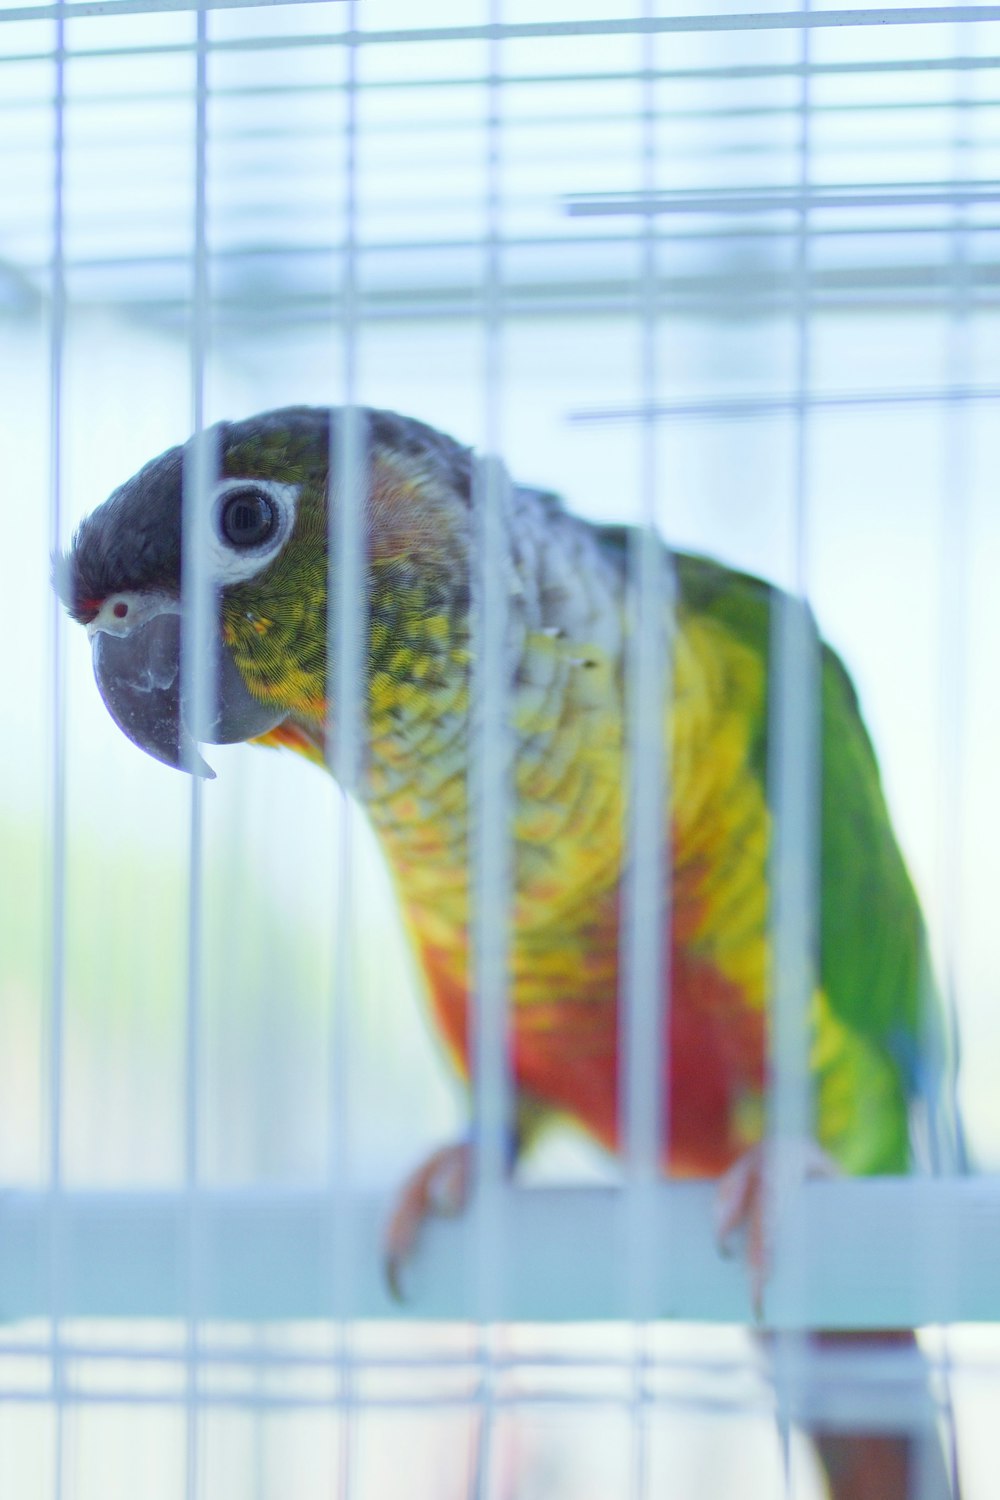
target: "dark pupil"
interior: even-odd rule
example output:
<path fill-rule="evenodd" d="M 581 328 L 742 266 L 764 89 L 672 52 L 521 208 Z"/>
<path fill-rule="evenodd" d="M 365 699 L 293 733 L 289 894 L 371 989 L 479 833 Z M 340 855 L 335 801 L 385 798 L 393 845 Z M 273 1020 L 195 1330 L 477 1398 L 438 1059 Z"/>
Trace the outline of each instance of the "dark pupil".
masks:
<path fill-rule="evenodd" d="M 224 535 L 233 545 L 241 547 L 256 545 L 267 539 L 274 527 L 275 521 L 274 507 L 269 499 L 258 492 L 249 492 L 235 495 L 226 502 L 222 515 L 222 527 Z"/>

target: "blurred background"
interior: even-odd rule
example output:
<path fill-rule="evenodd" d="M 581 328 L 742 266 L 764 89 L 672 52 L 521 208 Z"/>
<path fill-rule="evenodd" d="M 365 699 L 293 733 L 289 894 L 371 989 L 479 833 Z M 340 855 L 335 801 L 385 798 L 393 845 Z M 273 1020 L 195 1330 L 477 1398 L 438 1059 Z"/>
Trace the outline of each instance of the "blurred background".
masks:
<path fill-rule="evenodd" d="M 183 1182 L 190 785 L 128 744 L 97 698 L 85 633 L 59 619 L 47 584 L 55 486 L 60 541 L 112 488 L 191 429 L 194 361 L 204 353 L 205 420 L 344 399 L 347 340 L 357 353 L 357 400 L 417 416 L 476 446 L 492 432 L 514 477 L 553 488 L 594 519 L 639 520 L 644 337 L 655 319 L 659 526 L 669 540 L 787 583 L 795 579 L 797 514 L 805 506 L 807 592 L 855 678 L 961 1038 L 960 1100 L 977 1165 L 1000 1167 L 1000 970 L 995 951 L 1000 832 L 998 652 L 1000 544 L 1000 21 L 866 26 L 744 26 L 750 7 L 620 5 L 583 0 L 441 0 L 238 6 L 205 13 L 205 254 L 197 253 L 197 14 L 110 2 L 90 15 L 67 7 L 61 68 L 56 22 L 44 7 L 0 7 L 0 416 L 8 629 L 0 710 L 0 1184 L 43 1186 L 52 1158 L 53 891 L 65 890 L 61 1166 L 68 1186 L 151 1187 Z M 356 819 L 347 1132 L 356 1179 L 387 1194 L 429 1147 L 461 1132 L 467 1107 L 424 1020 L 418 985 L 374 844 L 327 777 L 296 757 L 240 747 L 210 751 L 219 778 L 206 789 L 197 1127 L 201 1180 L 212 1185 L 323 1185 L 329 1174 L 330 1052 L 340 819 Z M 58 1406 L 42 1325 L 0 1325 L 0 1486 L 18 1496 L 338 1495 L 350 1446 L 350 1494 L 464 1497 L 482 1453 L 480 1332 L 470 1329 L 354 1329 L 368 1371 L 349 1411 L 331 1395 L 330 1329 L 217 1329 L 195 1479 L 185 1470 L 184 1328 L 136 1323 L 66 1329 L 85 1352 L 59 1369 L 81 1398 Z M 630 1329 L 501 1330 L 491 1351 L 510 1386 L 489 1456 L 492 1497 L 596 1499 L 628 1493 L 634 1453 L 627 1401 Z M 780 1493 L 781 1455 L 753 1354 L 736 1331 L 681 1328 L 650 1333 L 670 1390 L 651 1429 L 649 1494 Z M 956 1387 L 971 1500 L 988 1490 L 991 1382 L 959 1374 Z M 599 1154 L 567 1134 L 532 1164 L 535 1180 L 608 1176 Z M 496 408 L 486 402 L 486 292 L 493 263 L 502 375 Z M 52 871 L 53 785 L 65 770 L 65 882 Z M 57 646 L 66 663 L 62 748 L 53 745 Z M 808 393 L 806 474 L 796 473 L 796 424 L 803 383 Z M 959 1333 L 981 1365 L 998 1353 L 985 1331 Z M 621 211 L 654 183 L 656 215 Z M 645 34 L 626 23 L 642 15 L 679 22 Z M 498 141 L 498 195 L 491 207 L 487 160 Z M 197 269 L 207 274 L 204 316 L 195 315 Z M 815 1493 L 799 1453 L 801 1495 Z"/>

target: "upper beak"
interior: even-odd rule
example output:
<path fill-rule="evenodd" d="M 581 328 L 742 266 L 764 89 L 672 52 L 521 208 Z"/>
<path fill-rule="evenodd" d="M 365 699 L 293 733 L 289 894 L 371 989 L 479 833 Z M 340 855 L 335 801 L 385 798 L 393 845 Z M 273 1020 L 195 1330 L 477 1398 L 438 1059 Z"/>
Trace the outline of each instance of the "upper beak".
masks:
<path fill-rule="evenodd" d="M 215 774 L 198 753 L 181 687 L 181 617 L 178 611 L 166 610 L 150 616 L 122 635 L 95 629 L 92 639 L 93 664 L 99 691 L 113 719 L 132 742 L 165 764 L 211 779 Z M 222 638 L 216 636 L 207 667 L 211 668 L 213 693 L 207 725 L 200 725 L 200 738 L 215 743 L 232 743 L 264 734 L 286 717 L 283 711 L 252 698 Z"/>

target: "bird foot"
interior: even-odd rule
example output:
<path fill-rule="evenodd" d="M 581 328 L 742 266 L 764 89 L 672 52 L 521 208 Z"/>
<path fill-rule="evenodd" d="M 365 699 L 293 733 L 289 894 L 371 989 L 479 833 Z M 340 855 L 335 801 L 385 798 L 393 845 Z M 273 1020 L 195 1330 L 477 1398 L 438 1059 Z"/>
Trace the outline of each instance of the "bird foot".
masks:
<path fill-rule="evenodd" d="M 775 1147 L 773 1143 L 761 1143 L 748 1151 L 718 1180 L 715 1203 L 715 1228 L 718 1247 L 723 1256 L 732 1253 L 732 1239 L 738 1230 L 744 1230 L 754 1312 L 759 1321 L 762 1315 L 764 1291 L 770 1270 L 770 1251 L 767 1239 L 770 1181 Z M 829 1179 L 842 1175 L 834 1161 L 812 1140 L 805 1140 L 789 1145 L 780 1145 L 777 1150 L 794 1153 L 790 1164 L 803 1179 Z"/>
<path fill-rule="evenodd" d="M 455 1217 L 466 1208 L 470 1197 L 473 1163 L 471 1142 L 463 1141 L 438 1149 L 408 1178 L 401 1190 L 389 1220 L 385 1236 L 384 1259 L 385 1274 L 392 1295 L 398 1301 L 403 1301 L 402 1273 L 413 1252 L 425 1223 L 430 1217 Z"/>

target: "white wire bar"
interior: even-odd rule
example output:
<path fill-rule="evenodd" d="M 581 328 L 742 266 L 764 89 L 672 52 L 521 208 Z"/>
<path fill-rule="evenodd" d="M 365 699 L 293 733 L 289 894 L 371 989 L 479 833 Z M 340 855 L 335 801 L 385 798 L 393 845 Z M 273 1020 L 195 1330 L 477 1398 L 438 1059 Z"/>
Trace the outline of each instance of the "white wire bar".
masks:
<path fill-rule="evenodd" d="M 345 1214 L 349 1210 L 350 1158 L 350 1009 L 354 958 L 355 896 L 352 800 L 359 792 L 363 761 L 363 718 L 362 671 L 367 603 L 364 586 L 363 497 L 367 488 L 367 458 L 362 415 L 356 404 L 357 345 L 355 231 L 355 100 L 349 91 L 345 143 L 347 166 L 345 177 L 347 238 L 344 246 L 341 325 L 343 405 L 331 412 L 331 460 L 328 502 L 327 659 L 331 665 L 327 710 L 327 764 L 343 792 L 336 849 L 337 904 L 334 916 L 334 968 L 330 1031 L 328 1172 L 331 1190 Z M 336 1265 L 333 1278 L 338 1286 L 347 1286 L 353 1274 L 352 1257 Z"/>
<path fill-rule="evenodd" d="M 728 12 L 660 18 L 638 18 L 579 21 L 397 29 L 354 33 L 349 31 L 331 34 L 330 41 L 384 44 L 553 37 L 620 36 L 646 33 L 685 33 L 794 30 L 857 27 L 880 27 L 1000 21 L 1000 7 L 958 5 L 826 10 L 805 12 Z M 88 0 L 84 3 L 60 3 L 0 9 L 0 22 L 101 16 L 197 11 L 201 0 L 111 0 Z M 260 9 L 261 0 L 211 0 L 210 10 Z M 325 0 L 266 0 L 267 5 L 322 4 Z"/>
<path fill-rule="evenodd" d="M 958 1061 L 958 967 L 961 950 L 964 786 L 962 772 L 967 727 L 970 630 L 965 581 L 972 575 L 971 522 L 974 469 L 974 436 L 968 403 L 959 401 L 943 410 L 946 432 L 939 515 L 940 596 L 938 824 L 939 878 L 935 896 L 942 914 L 940 999 L 932 994 L 924 1008 L 922 1045 L 927 1056 L 942 1059 L 941 1106 L 931 1112 L 929 1144 L 935 1170 L 947 1172 L 967 1169 L 962 1132 L 956 1120 L 956 1072 Z M 947 369 L 949 389 L 966 389 L 973 362 L 970 218 L 963 203 L 955 201 L 950 246 L 951 304 Z M 953 162 L 960 170 L 971 156 L 968 75 L 956 71 L 952 104 L 954 115 Z M 929 1277 L 951 1276 L 951 1267 L 930 1264 Z M 991 402 L 1000 404 L 1000 393 L 994 393 Z"/>
<path fill-rule="evenodd" d="M 353 1185 L 351 1056 L 354 1030 L 351 1017 L 356 961 L 356 849 L 352 803 L 359 794 L 364 761 L 364 717 L 363 674 L 367 612 L 364 501 L 368 486 L 368 456 L 363 417 L 357 403 L 359 326 L 357 288 L 357 195 L 358 109 L 356 48 L 349 48 L 346 55 L 344 139 L 344 238 L 339 286 L 342 406 L 331 412 L 327 537 L 327 762 L 342 792 L 336 849 L 337 896 L 334 917 L 334 960 L 327 1097 L 329 1205 L 336 1228 L 328 1245 L 330 1280 L 337 1322 L 334 1366 L 341 1379 L 341 1439 L 338 1447 L 337 1498 L 348 1500 L 355 1491 L 357 1441 L 355 1388 L 350 1367 L 353 1337 L 349 1311 L 360 1251 Z M 349 0 L 347 14 L 352 30 L 356 19 L 356 0 Z"/>
<path fill-rule="evenodd" d="M 631 611 L 627 670 L 628 730 L 628 847 L 621 956 L 620 1017 L 620 1124 L 628 1183 L 640 1217 L 629 1223 L 631 1251 L 643 1246 L 661 1256 L 667 1247 L 650 1245 L 638 1204 L 660 1175 L 670 1105 L 664 1071 L 669 1004 L 666 993 L 669 981 L 670 875 L 665 847 L 668 812 L 670 675 L 667 636 L 673 583 L 659 531 L 660 476 L 655 422 L 648 415 L 638 431 L 641 498 L 640 524 L 633 531 L 630 558 Z M 656 411 L 658 322 L 656 309 L 657 245 L 655 227 L 648 222 L 639 233 L 642 261 L 639 306 L 639 363 L 643 414 Z M 656 170 L 654 81 L 651 72 L 651 38 L 646 38 L 647 47 L 640 73 L 643 178 L 651 186 Z M 633 1256 L 629 1272 L 640 1284 L 647 1272 Z"/>
<path fill-rule="evenodd" d="M 515 1412 L 611 1410 L 629 1405 L 646 1420 L 659 1409 L 682 1413 L 774 1416 L 774 1401 L 753 1353 L 725 1358 L 702 1355 L 693 1345 L 674 1355 L 654 1347 L 647 1362 L 649 1379 L 637 1409 L 627 1390 L 631 1360 L 597 1347 L 577 1355 L 534 1356 L 523 1351 L 495 1360 L 497 1408 Z M 941 1404 L 926 1382 L 948 1377 L 948 1363 L 936 1355 L 926 1359 L 911 1349 L 887 1349 L 862 1355 L 840 1348 L 821 1351 L 810 1384 L 795 1391 L 793 1411 L 796 1420 L 822 1420 L 826 1426 L 844 1429 L 862 1422 L 874 1431 L 922 1425 Z M 269 1411 L 327 1410 L 338 1397 L 338 1387 L 323 1381 L 319 1357 L 286 1348 L 261 1361 L 251 1357 L 256 1351 L 206 1349 L 202 1361 L 204 1407 L 228 1406 L 258 1416 Z M 364 1382 L 366 1411 L 459 1412 L 482 1404 L 485 1374 L 477 1362 L 426 1347 L 418 1357 L 362 1351 L 352 1362 L 350 1376 Z M 99 1403 L 177 1405 L 177 1351 L 152 1345 L 122 1348 L 74 1337 L 61 1347 L 71 1371 L 66 1400 L 72 1408 Z M 0 1399 L 21 1403 L 51 1399 L 44 1382 L 18 1383 L 15 1361 L 32 1358 L 31 1346 L 24 1342 L 0 1350 L 0 1357 L 12 1361 L 0 1375 Z M 1000 1383 L 998 1363 L 980 1359 L 967 1362 L 981 1382 Z"/>
<path fill-rule="evenodd" d="M 755 1357 L 703 1358 L 693 1346 L 674 1356 L 654 1348 L 648 1362 L 649 1380 L 637 1409 L 628 1394 L 628 1362 L 610 1352 L 602 1359 L 596 1349 L 581 1358 L 498 1358 L 496 1408 L 530 1417 L 543 1411 L 590 1415 L 633 1407 L 645 1421 L 659 1413 L 774 1417 L 774 1402 Z M 842 1429 L 862 1423 L 872 1431 L 924 1426 L 941 1403 L 927 1387 L 928 1373 L 936 1384 L 949 1368 L 938 1356 L 926 1361 L 912 1350 L 885 1350 L 864 1357 L 840 1349 L 824 1351 L 817 1360 L 813 1380 L 795 1393 L 794 1418 Z M 420 1361 L 362 1353 L 351 1370 L 365 1386 L 366 1411 L 472 1415 L 483 1399 L 484 1385 L 481 1366 L 427 1350 Z M 204 1408 L 227 1407 L 258 1417 L 268 1412 L 329 1410 L 339 1393 L 324 1380 L 315 1362 L 292 1355 L 255 1365 L 223 1351 L 210 1351 L 202 1364 Z M 109 1402 L 126 1406 L 177 1406 L 177 1353 L 150 1347 L 127 1351 L 74 1340 L 63 1348 L 72 1373 L 66 1398 L 71 1409 Z M 16 1365 L 0 1373 L 0 1399 L 22 1404 L 51 1399 L 44 1382 L 18 1383 Z M 996 1386 L 1000 1378 L 996 1362 L 972 1361 L 978 1381 Z"/>
<path fill-rule="evenodd" d="M 208 60 L 203 46 L 209 26 L 204 6 L 197 11 L 194 57 L 193 199 L 190 358 L 193 443 L 186 457 L 183 477 L 182 544 L 181 695 L 194 741 L 209 736 L 216 693 L 214 654 L 210 645 L 214 634 L 215 599 L 208 564 L 210 545 L 210 499 L 219 468 L 214 434 L 206 428 L 206 363 L 209 343 L 210 301 L 207 211 L 208 137 Z M 185 1392 L 185 1500 L 195 1500 L 199 1492 L 200 1432 L 198 1345 L 202 1278 L 201 1237 L 198 1195 L 200 1168 L 202 1034 L 204 1007 L 203 958 L 205 932 L 204 866 L 204 787 L 200 775 L 190 775 L 189 847 L 187 901 L 187 970 L 185 992 L 183 1089 L 184 1179 L 187 1192 L 185 1290 L 186 1387 Z M 200 758 L 195 743 L 183 750 L 193 773 Z"/>
<path fill-rule="evenodd" d="M 472 574 L 473 696 L 475 711 L 469 748 L 469 777 L 473 1004 L 470 1058 L 472 1065 L 474 1154 L 480 1237 L 476 1272 L 486 1318 L 500 1283 L 503 1227 L 496 1213 L 497 1192 L 507 1174 L 514 1123 L 508 1069 L 508 955 L 512 878 L 510 831 L 512 734 L 508 720 L 509 600 L 513 562 L 511 551 L 511 484 L 499 454 L 503 384 L 502 333 L 498 306 L 501 282 L 499 205 L 502 138 L 499 60 L 492 54 L 495 75 L 487 90 L 486 222 L 483 327 L 486 454 L 476 465 L 473 482 Z"/>
<path fill-rule="evenodd" d="M 792 285 L 795 315 L 795 364 L 794 451 L 790 512 L 791 592 L 775 596 L 771 605 L 768 728 L 768 800 L 772 813 L 769 871 L 770 1022 L 764 1192 L 765 1252 L 772 1264 L 772 1296 L 780 1306 L 804 1310 L 813 1266 L 798 1255 L 806 1153 L 814 1138 L 808 1022 L 818 982 L 820 875 L 820 644 L 809 606 L 809 436 L 807 399 L 812 372 L 809 285 L 813 162 L 811 122 L 811 35 L 804 28 L 799 39 L 798 182 L 790 197 L 796 205 L 796 235 Z M 812 1343 L 796 1330 L 784 1331 L 775 1340 L 773 1363 L 786 1474 L 789 1487 L 792 1408 L 796 1394 L 811 1377 Z M 809 0 L 803 0 L 803 14 L 812 14 Z"/>
<path fill-rule="evenodd" d="M 882 267 L 849 280 L 836 271 L 815 273 L 813 309 L 886 313 L 892 311 L 935 310 L 948 305 L 936 270 L 919 266 L 896 273 Z M 501 298 L 505 318 L 528 319 L 542 315 L 562 319 L 591 315 L 598 317 L 635 313 L 636 294 L 622 285 L 615 288 L 593 282 L 570 286 L 554 282 L 524 290 L 508 289 Z M 689 288 L 661 288 L 656 302 L 660 313 L 692 313 L 724 317 L 741 289 L 760 316 L 784 313 L 789 309 L 789 294 L 769 276 L 754 278 L 744 287 L 736 276 L 704 276 Z M 394 296 L 361 298 L 366 323 L 461 323 L 477 316 L 482 301 L 478 290 L 470 281 L 430 307 L 426 296 L 419 292 Z M 255 319 L 257 326 L 295 328 L 328 322 L 335 304 L 328 295 L 292 294 L 283 302 L 283 308 L 261 308 Z M 974 277 L 973 304 L 978 311 L 1000 307 L 1000 291 L 988 267 L 981 267 Z M 237 298 L 215 298 L 217 328 L 245 328 L 247 305 Z"/>
<path fill-rule="evenodd" d="M 812 77 L 855 75 L 994 71 L 1000 64 L 1000 55 L 982 55 L 826 62 L 817 61 L 808 69 Z M 652 75 L 656 80 L 717 80 L 726 82 L 763 78 L 791 78 L 803 75 L 802 64 L 769 62 L 728 67 L 653 68 Z M 208 39 L 208 52 L 224 52 L 301 50 L 343 43 L 345 32 L 319 32 Z M 543 87 L 553 84 L 634 82 L 634 71 L 596 69 L 583 73 L 522 72 L 514 69 L 504 75 L 504 83 Z M 367 79 L 358 83 L 360 92 L 461 88 L 486 81 L 482 75 L 448 75 L 439 77 Z M 184 42 L 136 42 L 113 47 L 73 46 L 67 50 L 75 59 L 178 54 L 191 50 Z M 273 83 L 265 86 L 268 93 L 307 93 L 320 88 L 338 93 L 344 85 L 334 80 L 322 85 Z M 49 52 L 13 51 L 0 54 L 0 64 L 48 60 Z M 789 106 L 774 104 L 727 112 L 754 116 L 784 113 Z M 853 107 L 814 101 L 814 113 L 842 112 Z M 369 31 L 355 34 L 356 45 L 384 39 L 382 33 Z M 922 100 L 921 111 L 934 111 L 949 107 L 945 101 Z M 219 93 L 262 92 L 264 85 L 244 87 L 236 85 Z M 907 106 L 887 102 L 864 107 L 890 111 Z M 277 0 L 277 4 L 314 3 L 318 0 Z M 10 19 L 10 11 L 0 11 L 0 19 Z M 411 128 L 421 129 L 421 122 L 414 120 Z"/>
<path fill-rule="evenodd" d="M 810 411 L 918 406 L 958 406 L 980 402 L 993 403 L 1000 400 L 1000 387 L 975 387 L 957 383 L 932 389 L 841 392 L 808 391 L 801 395 L 776 393 L 772 395 L 723 397 L 698 401 L 660 401 L 648 410 L 641 407 L 599 408 L 575 411 L 570 414 L 570 420 L 582 424 L 599 423 L 637 422 L 649 419 L 696 418 L 715 420 L 744 420 L 759 416 L 792 413 L 802 408 Z"/>
<path fill-rule="evenodd" d="M 51 1345 L 53 1394 L 55 1405 L 53 1471 L 53 1500 L 61 1500 L 64 1485 L 65 1447 L 64 1371 L 59 1346 L 66 1274 L 66 1249 L 62 1221 L 63 1155 L 67 973 L 67 696 L 65 639 L 66 621 L 55 597 L 50 614 L 50 730 L 51 740 L 49 828 L 49 955 L 47 981 L 49 1132 L 48 1146 L 49 1240 L 44 1266 L 47 1274 Z M 63 459 L 66 318 L 65 251 L 66 78 L 65 25 L 60 19 L 56 24 L 52 60 L 54 71 L 53 103 L 51 312 L 49 337 L 49 550 L 54 557 L 64 544 Z"/>
<path fill-rule="evenodd" d="M 695 193 L 625 194 L 605 198 L 568 200 L 567 210 L 571 217 L 610 217 L 624 215 L 710 214 L 715 213 L 749 214 L 789 211 L 797 214 L 806 210 L 865 209 L 942 206 L 1000 202 L 1000 183 L 990 180 L 970 184 L 966 180 L 915 185 L 899 183 L 880 183 L 766 188 L 750 192 L 725 188 Z"/>
<path fill-rule="evenodd" d="M 913 1368 L 898 1382 L 887 1372 L 890 1388 L 869 1377 L 867 1384 L 860 1384 L 855 1370 L 836 1372 L 837 1384 L 828 1396 L 823 1388 L 813 1388 L 795 1404 L 795 1421 L 822 1422 L 825 1429 L 848 1430 L 863 1423 L 867 1432 L 897 1433 L 902 1427 L 926 1425 L 936 1408 L 914 1386 Z M 583 1390 L 563 1393 L 497 1394 L 496 1409 L 535 1421 L 542 1415 L 574 1416 L 586 1421 L 621 1407 L 623 1402 Z M 254 1415 L 293 1414 L 302 1417 L 329 1410 L 330 1399 L 323 1395 L 207 1390 L 201 1398 L 204 1415 L 223 1411 Z M 478 1388 L 466 1394 L 432 1395 L 410 1392 L 396 1396 L 374 1394 L 365 1398 L 365 1409 L 372 1416 L 399 1413 L 411 1416 L 467 1415 L 481 1408 L 482 1394 Z M 765 1400 L 715 1401 L 670 1393 L 650 1393 L 643 1401 L 643 1415 L 688 1413 L 737 1416 L 774 1415 L 771 1406 Z M 176 1407 L 176 1398 L 165 1392 L 139 1391 L 126 1382 L 105 1390 L 75 1390 L 66 1400 L 75 1413 L 91 1408 L 111 1407 L 132 1410 Z M 50 1393 L 38 1389 L 22 1391 L 0 1384 L 0 1400 L 28 1408 L 51 1401 Z M 846 1400 L 840 1399 L 840 1388 L 850 1392 Z"/>
<path fill-rule="evenodd" d="M 511 911 L 514 893 L 511 830 L 513 736 L 509 720 L 510 602 L 513 573 L 511 484 L 501 457 L 504 362 L 501 290 L 503 108 L 501 45 L 495 37 L 488 44 L 485 121 L 482 353 L 484 456 L 475 461 L 471 496 L 472 724 L 468 747 L 470 942 L 469 1058 L 472 1087 L 472 1150 L 475 1244 L 472 1264 L 483 1374 L 482 1404 L 471 1459 L 470 1491 L 475 1500 L 485 1500 L 490 1491 L 496 1444 L 494 1361 L 501 1339 L 499 1323 L 510 1223 L 503 1211 L 516 1124 L 509 1066 L 510 1047 L 508 978 Z M 491 0 L 491 15 L 496 22 L 502 13 L 502 0 Z"/>
<path fill-rule="evenodd" d="M 645 1408 L 649 1331 L 641 1316 L 659 1265 L 669 1264 L 673 1250 L 671 1239 L 655 1232 L 653 1194 L 669 1149 L 669 1059 L 671 882 L 668 853 L 671 698 L 668 633 L 673 634 L 671 574 L 659 531 L 660 474 L 657 425 L 651 415 L 638 428 L 640 511 L 629 554 L 630 613 L 626 668 L 627 734 L 625 764 L 628 776 L 622 928 L 619 945 L 619 1126 L 625 1170 L 624 1196 L 620 1211 L 623 1240 L 622 1275 L 634 1319 L 629 1496 L 644 1500 L 649 1485 L 649 1434 Z M 651 413 L 656 403 L 658 381 L 656 288 L 658 244 L 656 224 L 648 216 L 640 226 L 639 372 L 643 407 Z M 646 192 L 654 190 L 657 176 L 655 36 L 649 32 L 641 38 L 642 56 L 638 72 L 641 178 Z"/>
<path fill-rule="evenodd" d="M 957 403 L 942 412 L 946 433 L 940 500 L 940 544 L 939 777 L 937 838 L 940 874 L 936 896 L 942 916 L 941 981 L 938 989 L 925 968 L 920 1038 L 924 1055 L 936 1060 L 940 1073 L 934 1096 L 925 1100 L 926 1138 L 922 1144 L 934 1172 L 952 1173 L 967 1169 L 963 1130 L 957 1115 L 958 1015 L 958 970 L 961 928 L 960 903 L 965 792 L 962 769 L 966 722 L 967 661 L 969 624 L 965 582 L 971 575 L 970 539 L 972 414 L 967 403 Z M 950 247 L 951 310 L 947 371 L 950 384 L 960 389 L 972 370 L 968 217 L 967 206 L 956 201 Z M 955 71 L 953 107 L 954 115 L 953 167 L 958 172 L 967 165 L 969 137 L 968 74 Z M 952 1402 L 952 1385 L 947 1375 L 943 1382 L 949 1417 L 944 1425 L 945 1451 L 953 1492 L 960 1495 L 958 1426 Z M 927 1251 L 924 1281 L 932 1299 L 937 1286 L 948 1286 L 956 1275 L 954 1265 Z M 922 1477 L 930 1487 L 934 1455 L 925 1443 L 921 1450 Z M 935 1330 L 949 1364 L 953 1345 L 949 1328 Z M 959 47 L 965 39 L 960 31 L 955 38 Z"/>

